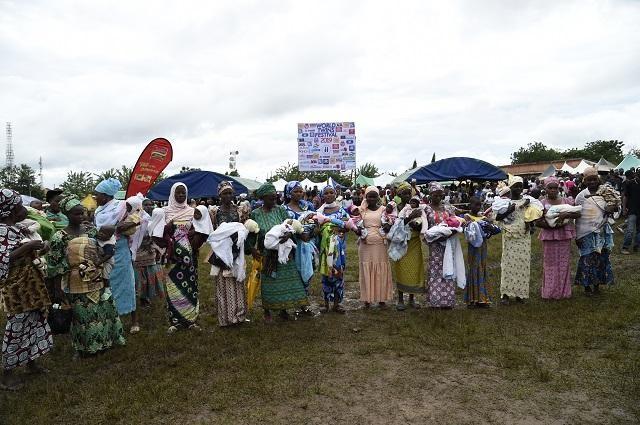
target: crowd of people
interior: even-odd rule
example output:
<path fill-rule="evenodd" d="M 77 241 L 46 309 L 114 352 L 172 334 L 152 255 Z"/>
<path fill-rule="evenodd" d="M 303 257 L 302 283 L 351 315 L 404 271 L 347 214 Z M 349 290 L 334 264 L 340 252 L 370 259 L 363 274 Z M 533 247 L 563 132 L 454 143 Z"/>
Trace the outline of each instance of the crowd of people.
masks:
<path fill-rule="evenodd" d="M 116 179 L 103 180 L 94 190 L 98 208 L 90 215 L 77 197 L 54 190 L 47 193 L 46 204 L 23 205 L 21 196 L 11 189 L 0 189 L 0 295 L 7 320 L 2 347 L 2 390 L 18 390 L 23 384 L 12 371 L 22 365 L 34 373 L 47 372 L 35 361 L 53 348 L 52 332 L 69 332 L 76 358 L 86 357 L 126 343 L 122 317 L 130 316 L 129 334 L 141 332 L 140 309 L 157 298 L 166 300 L 169 334 L 185 329 L 199 330 L 200 286 L 206 279 L 198 274 L 198 262 L 207 261 L 215 288 L 216 316 L 221 327 L 243 324 L 258 292 L 266 323 L 296 315 L 313 315 L 308 291 L 314 274 L 320 275 L 324 312 L 344 313 L 345 270 L 358 262 L 360 299 L 364 307 L 385 307 L 395 298 L 397 311 L 420 307 L 418 297 L 424 296 L 429 309 L 453 309 L 456 304 L 456 288 L 461 288 L 466 306 L 485 308 L 498 301 L 502 304 L 523 303 L 530 295 L 531 238 L 537 228 L 543 249 L 542 299 L 571 298 L 573 284 L 579 284 L 589 297 L 614 281 L 610 258 L 613 246 L 612 215 L 621 208 L 628 219 L 623 253 L 638 249 L 636 218 L 640 208 L 640 185 L 633 171 L 618 186 L 591 167 L 580 176 L 564 176 L 529 181 L 513 175 L 506 181 L 444 186 L 434 181 L 424 188 L 408 182 L 385 188 L 304 188 L 298 181 L 290 181 L 282 194 L 270 183 L 265 183 L 250 196 L 236 194 L 231 182 L 221 182 L 217 189 L 218 197 L 214 202 L 190 201 L 186 184 L 174 183 L 165 207 L 139 195 L 121 201 L 113 198 L 122 186 Z M 494 289 L 487 270 L 488 239 L 502 233 L 501 277 L 496 289 L 500 300 L 491 299 Z M 346 239 L 349 232 L 358 240 L 358 258 L 347 258 Z M 577 272 L 571 276 L 571 247 L 574 242 L 579 250 Z M 467 257 L 463 256 L 461 240 L 466 240 Z"/>

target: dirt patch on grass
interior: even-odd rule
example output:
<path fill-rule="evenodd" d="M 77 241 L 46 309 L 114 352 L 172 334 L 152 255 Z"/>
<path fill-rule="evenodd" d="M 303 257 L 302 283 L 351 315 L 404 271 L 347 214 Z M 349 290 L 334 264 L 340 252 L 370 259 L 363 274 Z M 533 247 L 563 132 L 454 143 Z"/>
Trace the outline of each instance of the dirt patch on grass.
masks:
<path fill-rule="evenodd" d="M 321 424 L 346 423 L 379 424 L 474 424 L 478 423 L 517 424 L 598 424 L 616 422 L 633 422 L 633 417 L 622 409 L 613 412 L 581 392 L 556 392 L 541 385 L 518 385 L 503 377 L 501 369 L 491 364 L 449 368 L 413 357 L 398 357 L 393 353 L 369 356 L 359 356 L 346 353 L 341 355 L 342 365 L 337 371 L 327 371 L 326 377 L 318 382 L 309 384 L 307 391 L 297 397 L 270 405 L 260 403 L 240 406 L 231 410 L 214 410 L 206 408 L 189 419 L 194 423 L 231 423 L 253 417 L 263 423 L 283 424 L 288 423 Z M 341 376 L 350 377 L 346 381 Z"/>

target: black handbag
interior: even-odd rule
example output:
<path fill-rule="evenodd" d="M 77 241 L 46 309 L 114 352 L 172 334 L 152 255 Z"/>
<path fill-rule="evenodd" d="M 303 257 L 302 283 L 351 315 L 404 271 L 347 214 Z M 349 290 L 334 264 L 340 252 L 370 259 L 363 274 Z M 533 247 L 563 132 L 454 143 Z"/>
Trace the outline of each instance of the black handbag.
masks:
<path fill-rule="evenodd" d="M 72 310 L 70 305 L 64 304 L 54 304 L 49 308 L 48 321 L 49 325 L 53 334 L 67 334 L 70 330 L 72 318 Z"/>

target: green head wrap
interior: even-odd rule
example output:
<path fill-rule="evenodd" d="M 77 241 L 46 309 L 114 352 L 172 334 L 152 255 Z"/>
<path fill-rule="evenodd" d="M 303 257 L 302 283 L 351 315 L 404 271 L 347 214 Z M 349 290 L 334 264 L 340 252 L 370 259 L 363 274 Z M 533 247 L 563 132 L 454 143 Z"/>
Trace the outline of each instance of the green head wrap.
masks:
<path fill-rule="evenodd" d="M 81 201 L 74 195 L 66 195 L 61 199 L 59 203 L 60 209 L 63 213 L 67 214 L 70 210 L 76 206 L 81 205 Z"/>
<path fill-rule="evenodd" d="M 255 191 L 255 195 L 259 198 L 262 198 L 267 195 L 276 193 L 276 189 L 274 185 L 272 183 L 268 182 L 263 184 Z"/>

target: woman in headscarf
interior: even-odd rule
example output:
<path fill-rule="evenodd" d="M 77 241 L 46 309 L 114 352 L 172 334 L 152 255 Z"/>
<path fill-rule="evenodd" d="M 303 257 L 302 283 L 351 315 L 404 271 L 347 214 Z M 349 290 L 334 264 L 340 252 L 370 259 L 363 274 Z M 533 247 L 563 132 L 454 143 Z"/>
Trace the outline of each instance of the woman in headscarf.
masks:
<path fill-rule="evenodd" d="M 47 191 L 45 199 L 49 205 L 46 210 L 46 216 L 49 221 L 54 224 L 56 231 L 65 228 L 68 224 L 67 218 L 64 214 L 60 209 L 59 203 L 62 198 L 62 190 L 55 189 Z"/>
<path fill-rule="evenodd" d="M 257 259 L 263 258 L 263 266 L 261 274 L 261 291 L 262 305 L 264 309 L 265 321 L 268 323 L 272 322 L 271 310 L 280 310 L 281 318 L 288 320 L 287 309 L 303 307 L 309 304 L 300 274 L 296 267 L 295 260 L 291 259 L 285 264 L 278 264 L 277 250 L 269 250 L 264 247 L 264 236 L 273 226 L 282 224 L 286 220 L 290 218 L 285 207 L 276 205 L 276 190 L 272 183 L 265 183 L 255 191 L 255 195 L 263 201 L 263 205 L 251 212 L 251 218 L 258 223 L 260 230 L 258 234 L 250 234 L 247 240 L 246 247 L 252 247 L 252 255 Z"/>
<path fill-rule="evenodd" d="M 421 229 L 417 228 L 411 227 L 411 237 L 408 243 L 406 254 L 399 260 L 393 263 L 393 266 L 398 294 L 398 299 L 397 310 L 402 311 L 406 309 L 404 301 L 404 293 L 409 293 L 409 306 L 413 308 L 418 308 L 414 298 L 416 294 L 424 294 L 425 290 L 425 282 L 423 256 L 421 237 Z M 400 212 L 405 209 L 412 197 L 412 188 L 410 184 L 406 182 L 402 182 L 396 188 L 395 193 L 401 199 L 396 209 Z M 412 220 L 422 216 L 423 212 L 421 209 L 417 209 L 404 216 L 397 218 L 402 221 L 399 225 L 408 225 Z M 426 228 L 427 222 L 422 225 Z"/>
<path fill-rule="evenodd" d="M 165 298 L 165 282 L 166 278 L 162 265 L 157 262 L 157 252 L 154 246 L 151 233 L 158 221 L 150 221 L 154 210 L 154 206 L 152 201 L 145 198 L 142 202 L 142 209 L 144 213 L 142 216 L 143 221 L 148 223 L 145 229 L 140 228 L 142 239 L 140 245 L 136 252 L 134 263 L 134 270 L 136 286 L 136 292 L 143 306 L 149 305 L 152 300 L 157 297 L 160 298 Z"/>
<path fill-rule="evenodd" d="M 510 196 L 511 201 L 510 205 L 504 213 L 497 215 L 496 219 L 501 222 L 502 234 L 501 281 L 500 285 L 501 301 L 502 305 L 508 305 L 511 297 L 515 297 L 516 302 L 522 302 L 529 297 L 531 250 L 531 238 L 525 222 L 525 207 L 528 202 L 522 199 L 523 179 L 518 176 L 510 176 L 508 182 L 509 191 L 504 192 L 504 196 Z"/>
<path fill-rule="evenodd" d="M 541 228 L 539 238 L 542 242 L 543 248 L 543 278 L 541 290 L 541 298 L 546 299 L 555 299 L 570 298 L 572 281 L 570 272 L 571 266 L 571 241 L 576 237 L 575 228 L 571 220 L 579 217 L 580 213 L 561 212 L 557 219 L 557 224 L 554 228 L 550 226 L 544 216 L 536 222 L 536 226 Z M 559 197 L 559 179 L 552 175 L 544 180 L 546 196 L 542 201 L 546 214 L 553 205 L 571 204 L 568 198 Z"/>
<path fill-rule="evenodd" d="M 48 371 L 35 363 L 36 359 L 50 351 L 53 345 L 51 330 L 46 319 L 46 312 L 50 302 L 43 275 L 33 263 L 38 251 L 45 247 L 42 241 L 23 242 L 24 236 L 21 228 L 16 224 L 26 218 L 27 211 L 18 192 L 2 188 L 0 192 L 0 295 L 7 318 L 2 344 L 2 358 L 3 374 L 0 380 L 0 389 L 12 391 L 20 389 L 23 385 L 22 381 L 13 375 L 13 369 L 25 365 L 33 374 Z"/>
<path fill-rule="evenodd" d="M 576 243 L 578 247 L 580 256 L 575 278 L 575 283 L 584 287 L 586 296 L 598 293 L 600 285 L 611 285 L 615 282 L 610 260 L 610 254 L 614 245 L 613 236 L 613 231 L 608 221 L 609 216 L 618 209 L 613 206 L 608 206 L 602 196 L 595 196 L 601 183 L 597 170 L 593 167 L 589 167 L 583 173 L 583 182 L 586 188 L 579 193 L 575 200 L 575 204 L 582 206 L 581 216 L 576 221 Z"/>
<path fill-rule="evenodd" d="M 60 200 L 61 209 L 68 218 L 69 226 L 55 233 L 51 241 L 51 249 L 47 256 L 48 274 L 55 282 L 56 288 L 65 295 L 72 307 L 71 339 L 73 348 L 77 356 L 96 354 L 117 345 L 125 345 L 124 333 L 122 324 L 109 288 L 105 288 L 101 260 L 97 255 L 96 228 L 85 222 L 85 209 L 75 196 L 69 195 Z M 80 259 L 85 251 L 92 254 Z M 87 267 L 82 267 L 84 262 Z"/>
<path fill-rule="evenodd" d="M 152 230 L 154 239 L 159 246 L 167 247 L 168 253 L 168 260 L 174 264 L 167 276 L 167 302 L 170 326 L 167 333 L 172 333 L 180 329 L 190 329 L 201 330 L 196 323 L 199 313 L 198 280 L 197 260 L 189 236 L 194 220 L 194 209 L 187 204 L 188 194 L 187 186 L 181 182 L 177 182 L 172 186 L 169 197 L 168 206 L 164 207 L 164 222 L 160 223 Z"/>
<path fill-rule="evenodd" d="M 244 323 L 248 312 L 246 290 L 244 280 L 239 282 L 233 274 L 232 270 L 227 267 L 220 267 L 212 265 L 211 273 L 214 278 L 216 289 L 215 293 L 217 308 L 218 324 L 222 327 Z M 242 223 L 248 218 L 247 211 L 245 211 L 233 203 L 235 193 L 231 182 L 227 181 L 223 181 L 218 186 L 218 196 L 220 200 L 220 205 L 211 209 L 211 216 L 214 232 L 222 223 L 231 223 L 235 222 Z M 233 255 L 245 255 L 242 251 Z M 233 240 L 233 235 L 229 237 Z"/>
<path fill-rule="evenodd" d="M 334 312 L 344 313 L 344 309 L 340 305 L 344 296 L 344 274 L 346 266 L 346 239 L 344 225 L 338 225 L 340 221 L 344 222 L 349 219 L 348 212 L 336 202 L 336 190 L 329 185 L 322 189 L 323 203 L 318 209 L 318 213 L 328 218 L 336 220 L 324 223 L 320 229 L 320 272 L 322 276 L 322 283 L 325 306 L 325 311 L 328 312 L 332 303 Z"/>
<path fill-rule="evenodd" d="M 393 298 L 393 291 L 392 274 L 386 247 L 386 240 L 381 233 L 383 208 L 381 207 L 378 189 L 374 186 L 369 186 L 365 191 L 365 197 L 360 207 L 360 212 L 367 234 L 358 246 L 359 258 L 359 269 L 360 299 L 365 303 L 365 308 L 369 308 L 371 303 L 378 303 L 381 308 L 385 308 L 387 302 Z"/>
<path fill-rule="evenodd" d="M 94 216 L 95 224 L 98 230 L 106 226 L 116 226 L 115 241 L 115 253 L 113 259 L 114 263 L 108 277 L 109 283 L 118 312 L 122 316 L 131 314 L 132 324 L 131 329 L 132 333 L 138 332 L 139 326 L 136 310 L 136 302 L 135 279 L 132 260 L 132 256 L 129 245 L 129 236 L 125 233 L 132 233 L 137 224 L 133 222 L 123 222 L 127 215 L 126 202 L 114 199 L 115 194 L 123 187 L 116 178 L 110 178 L 100 182 L 94 190 L 98 206 Z"/>
<path fill-rule="evenodd" d="M 305 194 L 302 186 L 299 181 L 291 181 L 286 184 L 284 192 L 285 200 L 284 206 L 290 218 L 295 219 L 299 219 L 301 215 L 308 211 L 315 211 L 314 204 L 304 199 Z"/>
<path fill-rule="evenodd" d="M 429 248 L 428 264 L 429 274 L 427 286 L 427 301 L 430 307 L 450 309 L 454 307 L 456 302 L 455 292 L 456 282 L 454 279 L 444 278 L 443 273 L 444 256 L 446 245 L 446 238 L 441 238 L 428 244 Z M 445 222 L 451 217 L 455 216 L 455 208 L 448 204 L 443 204 L 444 192 L 442 185 L 436 182 L 432 182 L 429 186 L 429 203 L 425 208 L 425 212 L 429 227 L 441 224 Z M 450 237 L 455 237 L 455 229 Z"/>

